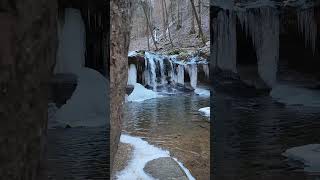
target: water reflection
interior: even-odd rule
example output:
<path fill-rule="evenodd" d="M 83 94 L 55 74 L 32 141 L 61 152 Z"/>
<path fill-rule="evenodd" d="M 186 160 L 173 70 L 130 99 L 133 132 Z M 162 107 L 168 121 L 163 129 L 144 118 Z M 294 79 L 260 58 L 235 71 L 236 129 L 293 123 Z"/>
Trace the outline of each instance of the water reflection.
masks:
<path fill-rule="evenodd" d="M 123 126 L 124 132 L 134 135 L 143 137 L 150 143 L 169 150 L 173 156 L 177 157 L 191 171 L 192 175 L 198 179 L 209 179 L 210 165 L 209 167 L 210 153 L 209 137 L 210 131 L 210 124 L 207 117 L 204 117 L 197 111 L 201 108 L 209 106 L 209 98 L 185 94 L 187 95 L 180 95 L 157 98 L 138 103 L 126 103 Z"/>
<path fill-rule="evenodd" d="M 278 179 L 316 179 L 316 175 L 306 174 L 301 166 L 292 166 L 292 162 L 288 162 L 286 158 L 281 155 L 286 149 L 296 146 L 320 142 L 320 112 L 319 108 L 312 108 L 300 106 L 294 106 L 288 107 L 275 102 L 269 96 L 251 97 L 246 97 L 232 96 L 220 93 L 216 93 L 213 102 L 214 107 L 213 112 L 215 115 L 213 146 L 214 144 L 213 154 L 214 170 L 215 178 L 220 179 L 269 179 L 273 178 Z"/>

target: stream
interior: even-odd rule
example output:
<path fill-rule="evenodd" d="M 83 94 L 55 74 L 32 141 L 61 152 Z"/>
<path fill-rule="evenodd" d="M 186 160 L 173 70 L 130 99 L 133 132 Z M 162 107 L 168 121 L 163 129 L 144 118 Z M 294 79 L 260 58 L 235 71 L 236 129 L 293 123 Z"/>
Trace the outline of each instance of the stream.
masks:
<path fill-rule="evenodd" d="M 320 112 L 318 107 L 294 106 L 287 106 L 274 101 L 271 97 L 263 95 L 261 96 L 246 96 L 225 94 L 220 92 L 215 94 L 210 101 L 213 103 L 214 125 L 213 147 L 213 158 L 214 164 L 213 171 L 215 172 L 214 178 L 219 179 L 290 179 L 299 180 L 306 179 L 315 180 L 320 178 L 319 174 L 313 174 L 305 172 L 301 163 L 289 160 L 281 154 L 289 148 L 320 142 Z"/>
<path fill-rule="evenodd" d="M 201 115 L 198 110 L 201 108 L 209 106 L 210 102 L 208 97 L 202 97 L 197 95 L 184 93 L 185 94 L 165 95 L 162 97 L 151 99 L 141 102 L 126 102 L 123 125 L 123 133 L 141 137 L 148 142 L 156 146 L 170 151 L 171 156 L 175 157 L 180 161 L 190 170 L 192 175 L 197 179 L 209 179 L 210 165 L 209 167 L 210 155 L 210 145 L 209 141 L 210 129 L 210 125 L 209 118 Z"/>

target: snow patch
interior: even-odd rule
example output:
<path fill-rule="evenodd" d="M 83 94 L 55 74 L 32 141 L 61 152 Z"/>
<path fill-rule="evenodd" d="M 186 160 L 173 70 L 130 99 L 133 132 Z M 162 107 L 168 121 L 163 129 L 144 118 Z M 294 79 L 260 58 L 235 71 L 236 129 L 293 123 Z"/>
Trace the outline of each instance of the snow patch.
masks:
<path fill-rule="evenodd" d="M 288 149 L 282 154 L 290 159 L 302 162 L 305 166 L 304 170 L 307 172 L 320 172 L 320 144 L 310 144 L 302 146 L 296 147 L 295 147 Z"/>
<path fill-rule="evenodd" d="M 287 85 L 281 84 L 283 85 L 276 85 L 272 90 L 270 93 L 270 96 L 279 102 L 289 105 L 301 105 L 313 107 L 319 107 L 320 105 L 320 92 L 315 90 L 310 90 L 305 88 L 297 87 L 291 85 Z"/>
<path fill-rule="evenodd" d="M 134 89 L 131 94 L 127 97 L 127 101 L 130 102 L 141 102 L 146 100 L 155 98 L 160 97 L 162 96 L 158 94 L 158 93 L 151 90 L 147 89 L 142 85 L 138 83 L 135 83 L 134 85 Z"/>
<path fill-rule="evenodd" d="M 210 91 L 205 89 L 197 88 L 193 91 L 197 94 L 197 95 L 205 97 L 210 97 Z"/>
<path fill-rule="evenodd" d="M 202 114 L 207 117 L 210 117 L 210 107 L 203 107 L 205 108 L 200 108 L 198 111 Z"/>
<path fill-rule="evenodd" d="M 147 163 L 148 162 L 155 159 L 162 157 L 170 157 L 170 155 L 169 151 L 161 149 L 152 145 L 138 137 L 135 137 L 127 135 L 122 134 L 120 138 L 120 142 L 130 144 L 132 145 L 134 149 L 132 158 L 129 163 L 127 167 L 123 170 L 117 173 L 116 175 L 119 180 L 144 179 L 142 180 L 153 180 L 154 178 L 145 173 L 143 169 Z M 187 169 L 183 166 L 181 162 L 177 161 L 178 160 L 174 158 L 175 161 L 180 165 L 187 175 L 190 180 L 194 180 L 195 179 Z"/>
<path fill-rule="evenodd" d="M 70 125 L 71 127 L 84 126 L 91 126 L 93 127 L 106 125 L 107 121 L 107 115 L 108 117 L 107 106 L 109 105 L 107 101 L 109 89 L 108 86 L 108 80 L 98 72 L 92 69 L 88 68 L 82 68 L 77 75 L 78 77 L 77 86 L 71 97 L 61 108 L 56 111 L 55 117 L 58 122 Z"/>

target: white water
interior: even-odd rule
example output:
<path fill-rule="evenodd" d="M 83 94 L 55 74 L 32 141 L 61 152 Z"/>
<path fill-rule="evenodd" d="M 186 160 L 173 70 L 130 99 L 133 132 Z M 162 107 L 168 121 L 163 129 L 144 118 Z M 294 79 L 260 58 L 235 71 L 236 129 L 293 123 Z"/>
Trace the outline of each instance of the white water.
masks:
<path fill-rule="evenodd" d="M 137 83 L 137 70 L 135 64 L 130 64 L 128 72 L 128 80 L 127 84 L 130 85 L 135 85 L 133 84 Z"/>
<path fill-rule="evenodd" d="M 127 97 L 127 101 L 130 102 L 141 102 L 146 100 L 155 98 L 160 97 L 162 96 L 160 95 L 158 95 L 158 93 L 151 90 L 147 89 L 142 85 L 138 83 L 135 83 L 134 85 L 134 89 L 131 94 Z"/>
<path fill-rule="evenodd" d="M 79 10 L 74 9 L 70 8 L 65 8 L 65 16 L 64 23 L 58 31 L 59 40 L 59 44 L 54 72 L 55 73 L 72 73 L 76 74 L 84 66 L 85 62 L 85 26 Z M 59 22 L 58 24 L 63 24 Z"/>
<path fill-rule="evenodd" d="M 299 10 L 297 13 L 298 21 L 298 27 L 300 32 L 303 36 L 305 40 L 305 45 L 311 47 L 313 51 L 314 54 L 316 50 L 317 28 L 317 24 L 315 20 L 314 13 L 315 10 L 312 8 L 310 8 L 308 9 Z"/>
<path fill-rule="evenodd" d="M 302 146 L 301 146 L 288 149 L 282 154 L 290 159 L 302 162 L 305 166 L 304 170 L 307 172 L 311 172 L 318 173 L 320 172 L 320 144 L 310 144 Z"/>
<path fill-rule="evenodd" d="M 98 72 L 92 69 L 88 68 L 81 68 L 77 74 L 78 78 L 77 82 L 77 86 L 70 99 L 59 109 L 57 111 L 55 115 L 56 121 L 62 124 L 67 124 L 72 127 L 85 126 L 91 126 L 93 127 L 105 125 L 107 122 L 107 118 L 108 114 L 107 109 L 108 104 L 107 100 L 108 96 L 108 80 Z"/>
<path fill-rule="evenodd" d="M 155 63 L 156 59 L 155 55 L 148 52 L 145 52 L 145 62 L 146 60 L 145 64 L 148 65 L 145 67 L 148 67 L 147 70 L 145 79 L 148 79 L 147 84 L 153 88 L 153 90 L 156 90 L 157 86 L 156 77 L 156 65 Z"/>
<path fill-rule="evenodd" d="M 155 179 L 145 173 L 143 169 L 147 162 L 162 157 L 170 157 L 170 155 L 169 151 L 161 149 L 152 145 L 138 137 L 135 137 L 127 135 L 122 134 L 120 138 L 120 142 L 130 144 L 133 146 L 133 153 L 132 158 L 129 162 L 128 166 L 123 170 L 117 173 L 116 175 L 119 180 L 129 180 L 136 179 L 149 180 L 153 180 Z M 189 180 L 193 180 L 195 179 L 191 174 L 183 165 L 183 164 L 175 159 L 185 172 L 188 176 Z"/>

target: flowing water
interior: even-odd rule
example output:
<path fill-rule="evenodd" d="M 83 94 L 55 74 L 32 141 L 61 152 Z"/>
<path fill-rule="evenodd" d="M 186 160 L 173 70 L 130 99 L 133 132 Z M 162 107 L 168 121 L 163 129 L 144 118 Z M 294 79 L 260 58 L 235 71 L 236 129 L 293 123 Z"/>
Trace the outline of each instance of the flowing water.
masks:
<path fill-rule="evenodd" d="M 281 155 L 287 148 L 320 142 L 320 112 L 319 107 L 315 108 L 300 106 L 287 106 L 273 101 L 271 97 L 267 96 L 251 96 L 229 95 L 221 93 L 216 93 L 212 98 L 214 119 L 213 146 L 213 159 L 214 165 L 213 173 L 216 179 L 289 179 L 299 180 L 306 179 L 314 180 L 320 177 L 319 174 L 309 174 L 303 171 L 303 167 L 300 163 L 292 161 Z"/>
<path fill-rule="evenodd" d="M 123 128 L 123 132 L 131 135 L 140 137 L 152 144 L 170 151 L 171 155 L 175 157 L 180 161 L 190 170 L 192 175 L 197 179 L 209 179 L 209 174 L 210 168 L 209 164 L 210 150 L 209 136 L 210 132 L 210 124 L 207 117 L 202 116 L 198 111 L 201 108 L 209 106 L 209 98 L 185 93 L 180 95 L 167 96 L 148 100 L 141 102 L 130 102 L 126 103 L 124 117 Z"/>

